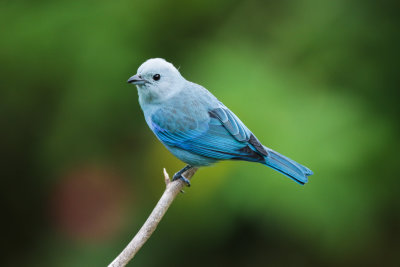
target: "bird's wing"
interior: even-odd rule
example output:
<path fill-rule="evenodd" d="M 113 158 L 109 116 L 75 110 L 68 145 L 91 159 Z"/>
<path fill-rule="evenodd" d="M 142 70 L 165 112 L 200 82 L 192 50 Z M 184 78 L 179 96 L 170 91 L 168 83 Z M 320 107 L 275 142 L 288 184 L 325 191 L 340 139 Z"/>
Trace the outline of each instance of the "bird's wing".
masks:
<path fill-rule="evenodd" d="M 253 145 L 248 141 L 253 140 L 251 133 L 236 116 L 227 109 L 227 111 L 214 109 L 200 119 L 193 119 L 198 117 L 191 114 L 174 112 L 174 109 L 160 109 L 151 116 L 151 128 L 158 138 L 166 145 L 177 147 L 196 154 L 216 159 L 239 159 L 253 161 L 263 161 L 263 157 Z"/>
<path fill-rule="evenodd" d="M 232 135 L 235 139 L 241 142 L 247 141 L 250 139 L 251 133 L 249 129 L 244 125 L 236 115 L 227 108 L 223 106 L 211 110 L 210 112 L 209 110 L 210 117 L 218 119 L 221 123 Z"/>
<path fill-rule="evenodd" d="M 247 142 L 254 147 L 257 152 L 267 157 L 268 153 L 264 147 L 261 143 L 255 136 L 244 124 L 236 115 L 221 103 L 221 106 L 212 110 L 209 112 L 211 117 L 216 118 L 220 121 L 225 128 L 230 132 L 235 139 L 241 142 Z"/>

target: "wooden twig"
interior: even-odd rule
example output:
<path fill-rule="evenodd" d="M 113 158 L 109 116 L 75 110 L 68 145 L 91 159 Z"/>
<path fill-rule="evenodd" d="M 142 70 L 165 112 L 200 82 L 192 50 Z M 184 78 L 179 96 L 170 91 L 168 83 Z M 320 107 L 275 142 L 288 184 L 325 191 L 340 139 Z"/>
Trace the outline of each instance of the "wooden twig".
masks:
<path fill-rule="evenodd" d="M 150 237 L 157 227 L 159 223 L 177 195 L 181 192 L 185 185 L 185 183 L 181 180 L 171 181 L 168 174 L 164 167 L 164 177 L 166 185 L 166 189 L 155 207 L 150 215 L 144 224 L 139 231 L 130 242 L 118 256 L 107 266 L 112 267 L 117 267 L 126 266 L 129 261 L 133 258 L 140 249 Z M 197 170 L 197 168 L 192 168 L 187 171 L 184 174 L 185 177 L 190 180 Z"/>

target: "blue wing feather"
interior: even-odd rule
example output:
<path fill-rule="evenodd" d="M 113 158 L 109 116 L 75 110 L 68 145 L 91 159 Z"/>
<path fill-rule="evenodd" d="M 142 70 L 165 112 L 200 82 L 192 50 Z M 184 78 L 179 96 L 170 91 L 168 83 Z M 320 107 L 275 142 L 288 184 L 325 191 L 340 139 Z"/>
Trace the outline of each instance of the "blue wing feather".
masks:
<path fill-rule="evenodd" d="M 161 142 L 169 146 L 177 147 L 196 154 L 220 160 L 227 159 L 240 159 L 254 161 L 254 148 L 246 140 L 251 133 L 233 113 L 225 111 L 221 109 L 217 109 L 214 114 L 214 110 L 206 117 L 199 121 L 195 121 L 188 116 L 182 115 L 178 118 L 171 119 L 167 121 L 164 119 L 175 114 L 166 110 L 159 110 L 151 117 L 152 129 Z M 177 121 L 179 121 L 179 125 L 171 125 Z M 223 121 L 219 118 L 223 115 Z M 250 149 L 243 149 L 250 146 Z M 256 157 L 258 161 L 260 157 Z"/>
<path fill-rule="evenodd" d="M 243 141 L 247 141 L 250 139 L 251 133 L 249 129 L 241 122 L 239 118 L 221 103 L 221 106 L 217 108 L 210 111 L 210 116 L 211 116 L 218 119 L 222 124 L 233 136 L 236 140 L 243 142 Z"/>

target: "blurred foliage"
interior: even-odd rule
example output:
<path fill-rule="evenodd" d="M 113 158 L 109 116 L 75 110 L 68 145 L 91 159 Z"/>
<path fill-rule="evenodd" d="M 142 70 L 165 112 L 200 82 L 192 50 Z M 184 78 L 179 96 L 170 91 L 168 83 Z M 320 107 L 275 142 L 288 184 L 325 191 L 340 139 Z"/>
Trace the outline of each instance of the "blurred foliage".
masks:
<path fill-rule="evenodd" d="M 398 189 L 399 136 L 398 69 L 400 40 L 398 15 L 395 1 L 323 1 L 311 0 L 289 1 L 213 1 L 209 0 L 93 1 L 0 1 L 0 92 L 2 168 L 2 264 L 13 266 L 105 266 L 124 247 L 143 222 L 163 191 L 162 168 L 166 166 L 170 174 L 184 166 L 157 141 L 145 123 L 137 101 L 136 88 L 125 83 L 143 61 L 152 57 L 162 57 L 178 66 L 185 77 L 206 87 L 237 114 L 264 144 L 310 167 L 315 173 L 306 186 L 301 187 L 279 174 L 261 165 L 238 162 L 226 162 L 198 171 L 187 194 L 180 195 L 150 240 L 135 258 L 137 266 L 235 266 L 335 266 L 396 265 L 400 233 Z"/>

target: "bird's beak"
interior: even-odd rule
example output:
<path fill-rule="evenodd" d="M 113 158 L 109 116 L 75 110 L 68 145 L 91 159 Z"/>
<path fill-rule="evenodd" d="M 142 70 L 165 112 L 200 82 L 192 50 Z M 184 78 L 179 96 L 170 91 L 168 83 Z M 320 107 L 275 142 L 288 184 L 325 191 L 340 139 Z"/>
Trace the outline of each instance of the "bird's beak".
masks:
<path fill-rule="evenodd" d="M 140 75 L 137 74 L 131 77 L 127 80 L 127 83 L 132 83 L 136 85 L 141 85 L 146 83 L 148 82 L 144 79 L 142 79 Z"/>

